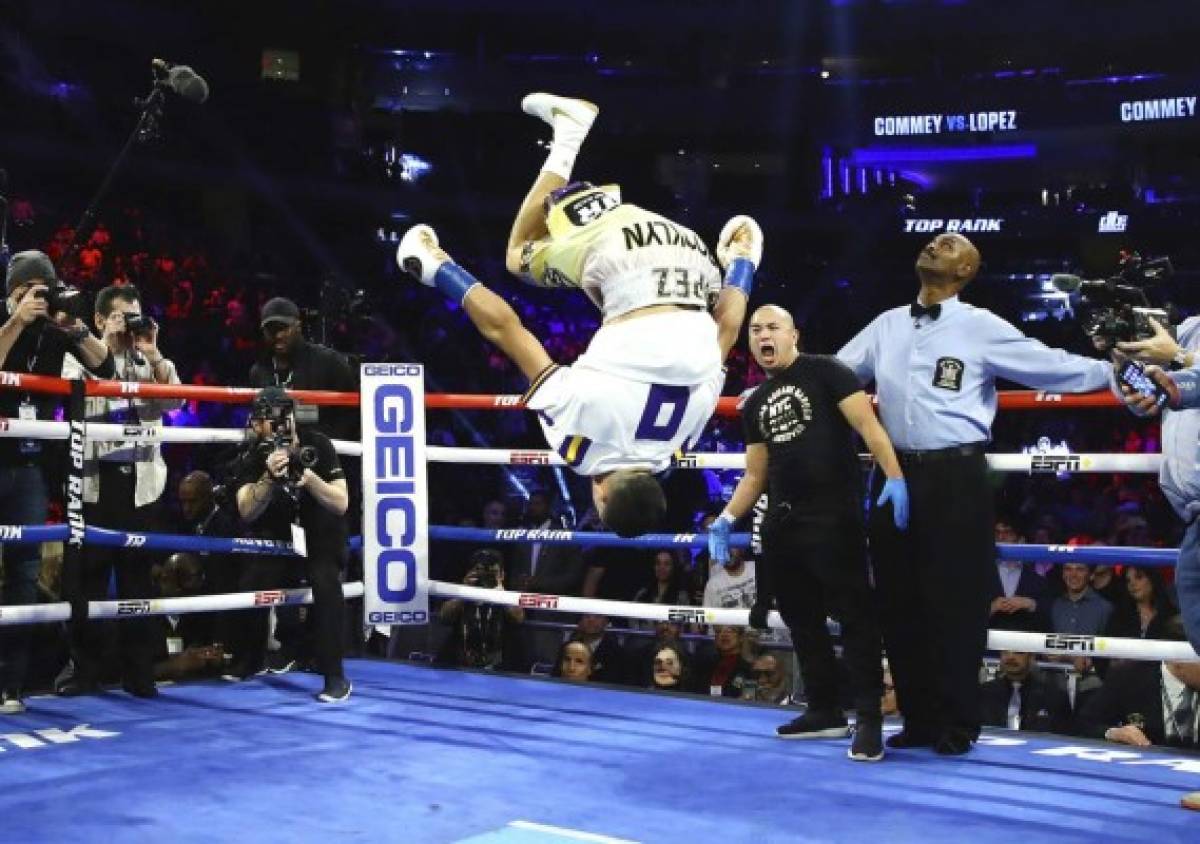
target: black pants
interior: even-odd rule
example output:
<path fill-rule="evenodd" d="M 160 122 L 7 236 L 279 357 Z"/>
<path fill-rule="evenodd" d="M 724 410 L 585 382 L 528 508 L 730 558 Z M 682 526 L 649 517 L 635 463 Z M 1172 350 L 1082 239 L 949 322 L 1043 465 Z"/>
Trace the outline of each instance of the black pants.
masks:
<path fill-rule="evenodd" d="M 976 453 L 921 459 L 901 458 L 910 498 L 910 523 L 906 533 L 895 529 L 890 507 L 873 510 L 869 525 L 872 561 L 881 608 L 884 640 L 900 709 L 907 726 L 937 732 L 951 728 L 979 734 L 979 669 L 986 645 L 988 611 L 987 578 L 993 576 L 995 555 L 993 501 L 984 454 L 980 448 Z M 872 502 L 883 485 L 882 473 L 876 472 Z"/>
<path fill-rule="evenodd" d="M 311 608 L 317 670 L 327 678 L 342 677 L 343 629 L 345 610 L 340 574 L 345 554 L 322 553 L 310 546 L 310 556 L 302 559 L 292 557 L 272 556 L 255 557 L 246 564 L 241 576 L 238 591 L 258 591 L 294 587 L 299 581 L 299 575 L 302 570 L 313 593 L 314 602 Z M 234 658 L 241 668 L 251 671 L 261 668 L 265 659 L 267 639 L 268 610 L 240 611 L 237 623 L 230 635 Z"/>
<path fill-rule="evenodd" d="M 850 678 L 852 698 L 859 718 L 879 718 L 882 690 L 881 643 L 874 598 L 868 582 L 864 525 L 855 511 L 838 515 L 806 513 L 776 506 L 764 521 L 762 570 L 755 575 L 767 595 L 774 594 L 780 614 L 789 629 L 802 674 L 809 707 L 813 711 L 837 712 L 839 704 L 835 655 L 826 622 L 828 615 L 840 622 L 844 657 Z"/>
<path fill-rule="evenodd" d="M 143 686 L 153 683 L 156 624 L 151 617 L 134 615 L 117 621 L 74 621 L 69 626 L 71 652 L 77 676 L 86 683 L 104 680 L 102 667 L 104 644 L 112 624 L 116 626 L 122 678 L 127 682 Z M 79 589 L 86 600 L 107 600 L 110 579 L 115 571 L 117 597 L 121 599 L 152 598 L 154 593 L 150 570 L 153 561 L 151 553 L 133 549 L 85 546 L 78 581 L 64 577 L 64 592 L 68 595 Z M 159 530 L 161 526 L 160 512 L 157 502 L 140 507 L 134 505 L 135 472 L 133 465 L 100 462 L 98 503 L 85 506 L 85 519 L 94 526 L 143 533 Z"/>

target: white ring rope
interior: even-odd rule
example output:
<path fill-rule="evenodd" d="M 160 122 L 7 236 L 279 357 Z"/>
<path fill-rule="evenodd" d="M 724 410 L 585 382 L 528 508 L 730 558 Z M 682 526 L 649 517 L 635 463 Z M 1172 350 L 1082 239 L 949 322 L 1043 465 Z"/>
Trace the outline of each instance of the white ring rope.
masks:
<path fill-rule="evenodd" d="M 120 619 L 139 616 L 178 615 L 202 612 L 264 608 L 270 606 L 312 604 L 312 592 L 310 588 L 294 588 L 251 592 L 169 598 L 108 600 L 88 602 L 88 619 Z M 66 602 L 10 606 L 0 607 L 0 626 L 67 621 L 71 616 L 70 604 Z M 363 583 L 356 581 L 342 584 L 344 598 L 363 597 Z"/>
<path fill-rule="evenodd" d="M 746 627 L 749 622 L 749 610 L 662 605 L 513 592 L 430 581 L 430 596 L 456 598 L 483 603 L 568 613 L 589 613 L 621 618 L 689 624 L 711 624 Z M 1011 650 L 1033 653 L 1158 661 L 1162 660 L 1200 662 L 1200 658 L 1186 642 L 989 630 L 988 649 Z M 768 626 L 773 629 L 787 629 L 777 611 L 768 614 Z"/>
<path fill-rule="evenodd" d="M 109 423 L 86 423 L 85 434 L 87 440 L 105 442 L 121 441 L 201 444 L 215 444 L 219 443 L 240 444 L 247 442 L 246 428 L 206 428 L 156 425 L 124 425 Z M 38 420 L 27 420 L 0 418 L 0 438 L 39 438 L 49 440 L 67 440 L 69 436 L 69 423 L 64 421 Z M 343 440 L 331 440 L 338 454 L 361 457 L 362 449 L 361 443 Z"/>
<path fill-rule="evenodd" d="M 1059 472 L 1086 473 L 1158 473 L 1161 461 L 1161 454 L 1051 454 L 1003 453 L 987 455 L 989 467 L 995 471 L 1037 474 L 1055 474 Z M 436 446 L 427 446 L 426 451 L 427 461 L 473 465 L 530 465 L 567 466 L 566 462 L 555 452 L 547 450 L 492 449 Z M 740 470 L 745 468 L 745 454 L 731 453 L 689 453 L 676 460 L 673 465 L 678 468 Z M 868 460 L 870 455 L 859 455 Z"/>

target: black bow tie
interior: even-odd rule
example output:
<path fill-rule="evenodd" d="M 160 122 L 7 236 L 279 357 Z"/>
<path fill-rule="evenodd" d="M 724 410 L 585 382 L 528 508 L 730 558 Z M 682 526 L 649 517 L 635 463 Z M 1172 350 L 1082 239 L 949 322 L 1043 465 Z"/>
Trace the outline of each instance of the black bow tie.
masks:
<path fill-rule="evenodd" d="M 937 320 L 940 315 L 942 307 L 940 303 L 934 304 L 927 307 L 922 305 L 918 302 L 913 302 L 910 307 L 910 313 L 913 318 L 918 319 L 923 316 L 929 316 L 931 320 Z"/>

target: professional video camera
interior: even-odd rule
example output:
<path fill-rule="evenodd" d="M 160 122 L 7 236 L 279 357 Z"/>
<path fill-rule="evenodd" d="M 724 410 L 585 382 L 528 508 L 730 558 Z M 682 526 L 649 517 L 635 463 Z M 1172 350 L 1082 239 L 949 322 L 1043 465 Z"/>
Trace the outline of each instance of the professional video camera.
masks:
<path fill-rule="evenodd" d="M 1165 280 L 1174 272 L 1168 257 L 1147 259 L 1135 252 L 1122 254 L 1117 274 L 1103 280 L 1086 280 L 1071 274 L 1054 274 L 1050 281 L 1057 290 L 1069 293 L 1078 291 L 1087 316 L 1083 331 L 1106 350 L 1119 342 L 1146 339 L 1155 334 L 1149 320 L 1154 319 L 1172 334 L 1178 320 L 1171 305 L 1160 308 L 1152 307 L 1145 290 Z"/>

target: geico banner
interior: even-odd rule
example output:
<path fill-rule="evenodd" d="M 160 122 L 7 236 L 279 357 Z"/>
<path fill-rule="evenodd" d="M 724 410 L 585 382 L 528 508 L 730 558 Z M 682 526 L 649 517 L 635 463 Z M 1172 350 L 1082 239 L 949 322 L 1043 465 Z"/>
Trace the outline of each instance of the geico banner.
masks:
<path fill-rule="evenodd" d="M 412 364 L 364 364 L 361 369 L 360 407 L 362 428 L 364 605 L 367 624 L 424 624 L 428 619 L 428 519 L 425 446 L 426 440 L 422 365 Z"/>

